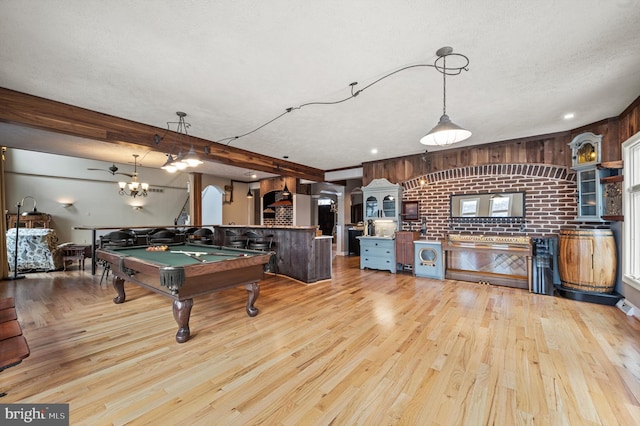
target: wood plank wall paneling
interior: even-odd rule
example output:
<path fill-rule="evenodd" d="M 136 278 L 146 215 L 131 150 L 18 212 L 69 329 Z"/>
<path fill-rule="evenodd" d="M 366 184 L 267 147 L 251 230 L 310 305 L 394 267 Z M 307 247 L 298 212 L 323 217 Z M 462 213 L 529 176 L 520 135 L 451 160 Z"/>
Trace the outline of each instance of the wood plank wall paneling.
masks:
<path fill-rule="evenodd" d="M 434 172 L 475 165 L 490 164 L 556 164 L 559 157 L 563 159 L 561 165 L 570 166 L 571 158 L 571 153 L 568 147 L 571 137 L 569 132 L 553 134 L 476 146 L 457 148 L 377 161 L 363 164 L 363 184 L 367 184 L 375 178 L 384 177 L 395 183 L 401 183 L 418 176 Z"/>
<path fill-rule="evenodd" d="M 606 119 L 568 131 L 492 143 L 488 144 L 429 152 L 408 156 L 363 163 L 363 185 L 367 185 L 375 178 L 385 178 L 394 183 L 402 183 L 419 176 L 434 172 L 484 164 L 537 164 L 558 165 L 571 168 L 571 151 L 567 146 L 575 136 L 586 131 L 603 135 L 602 146 L 602 161 L 615 161 L 621 159 L 621 144 L 640 130 L 640 96 L 634 102 L 622 112 L 620 116 Z"/>
<path fill-rule="evenodd" d="M 619 135 L 619 126 L 620 120 L 617 118 L 610 118 L 589 125 L 574 129 L 571 132 L 571 139 L 580 134 L 586 132 L 591 132 L 598 135 L 603 135 L 601 147 L 601 156 L 602 161 L 615 161 L 621 159 L 621 145 L 624 140 L 620 140 Z"/>
<path fill-rule="evenodd" d="M 289 190 L 292 194 L 299 192 L 297 186 L 297 179 L 292 177 L 273 177 L 275 178 L 262 179 L 260 182 L 260 194 L 263 195 L 275 191 L 283 191 L 285 184 Z"/>
<path fill-rule="evenodd" d="M 620 116 L 619 133 L 619 139 L 621 143 L 625 141 L 635 134 L 640 130 L 640 97 L 638 97 L 630 106 L 626 108 Z"/>

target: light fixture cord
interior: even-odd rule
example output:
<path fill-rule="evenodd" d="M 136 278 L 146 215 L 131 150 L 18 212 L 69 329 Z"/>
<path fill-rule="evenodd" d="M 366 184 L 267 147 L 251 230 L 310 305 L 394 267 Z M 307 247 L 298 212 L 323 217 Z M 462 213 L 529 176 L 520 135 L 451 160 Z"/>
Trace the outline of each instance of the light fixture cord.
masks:
<path fill-rule="evenodd" d="M 186 125 L 183 116 L 179 116 L 179 120 L 177 130 L 178 135 L 179 133 L 180 145 L 180 151 L 182 150 L 183 144 L 183 136 L 182 131 L 184 130 L 185 135 L 187 131 L 186 129 Z"/>
<path fill-rule="evenodd" d="M 446 115 L 446 73 L 447 75 L 446 69 L 447 71 L 446 64 L 446 55 L 443 57 L 444 65 L 443 80 L 443 115 Z"/>
<path fill-rule="evenodd" d="M 342 99 L 336 101 L 314 102 L 305 103 L 294 107 L 285 108 L 285 111 L 268 121 L 254 129 L 242 134 L 217 140 L 216 143 L 221 143 L 226 142 L 226 145 L 230 145 L 234 141 L 254 133 L 291 112 L 307 106 L 316 105 L 335 105 L 347 101 L 356 97 L 365 90 L 385 79 L 404 70 L 420 67 L 429 67 L 434 68 L 443 74 L 444 86 L 444 103 L 443 110 L 446 114 L 446 74 L 455 75 L 459 75 L 463 71 L 468 71 L 469 60 L 467 56 L 457 53 L 449 53 L 449 55 L 457 56 L 464 59 L 464 65 L 455 67 L 450 69 L 446 68 L 446 55 L 441 56 L 445 64 L 442 68 L 436 64 L 439 58 L 432 64 L 418 64 L 406 66 L 391 72 L 381 77 L 359 90 L 354 91 L 354 87 L 359 83 L 354 82 L 349 85 L 351 88 L 351 95 Z"/>

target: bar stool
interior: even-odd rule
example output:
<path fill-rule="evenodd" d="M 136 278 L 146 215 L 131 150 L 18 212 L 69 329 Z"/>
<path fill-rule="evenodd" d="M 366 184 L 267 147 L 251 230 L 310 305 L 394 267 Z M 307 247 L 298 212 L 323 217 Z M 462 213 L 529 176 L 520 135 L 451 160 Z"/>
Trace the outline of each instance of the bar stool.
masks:
<path fill-rule="evenodd" d="M 245 248 L 246 244 L 246 240 L 242 238 L 242 237 L 238 231 L 228 229 L 225 230 L 226 242 L 226 246 L 234 248 Z"/>
<path fill-rule="evenodd" d="M 266 235 L 262 235 L 254 231 L 248 231 L 244 234 L 247 240 L 247 248 L 252 250 L 267 251 L 271 252 L 269 263 L 265 265 L 265 271 L 272 272 L 277 275 L 277 256 L 274 250 L 273 236 L 272 234 Z"/>
<path fill-rule="evenodd" d="M 213 245 L 213 234 L 214 234 L 212 230 L 208 228 L 200 228 L 191 234 L 190 242 L 194 244 Z"/>
<path fill-rule="evenodd" d="M 271 249 L 272 243 L 273 235 L 262 235 L 254 231 L 246 231 L 244 235 L 245 235 L 247 243 L 246 247 L 249 249 L 256 250 L 267 251 Z"/>

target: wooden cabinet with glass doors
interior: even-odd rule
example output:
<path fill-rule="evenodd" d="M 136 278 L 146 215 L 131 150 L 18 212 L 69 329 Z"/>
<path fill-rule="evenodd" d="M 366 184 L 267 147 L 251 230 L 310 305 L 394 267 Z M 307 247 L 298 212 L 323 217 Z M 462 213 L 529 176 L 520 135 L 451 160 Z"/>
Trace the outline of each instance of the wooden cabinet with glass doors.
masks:
<path fill-rule="evenodd" d="M 364 211 L 365 220 L 372 219 L 392 219 L 398 221 L 400 214 L 400 209 L 402 197 L 402 186 L 398 184 L 393 184 L 387 180 L 382 179 L 375 179 L 368 185 L 362 188 L 363 193 Z"/>

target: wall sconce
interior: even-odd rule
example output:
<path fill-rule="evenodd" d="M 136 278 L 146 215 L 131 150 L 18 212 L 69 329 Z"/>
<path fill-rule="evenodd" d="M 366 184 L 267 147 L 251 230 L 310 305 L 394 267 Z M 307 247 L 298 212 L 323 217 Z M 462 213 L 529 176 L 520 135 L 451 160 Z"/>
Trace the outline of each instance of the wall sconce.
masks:
<path fill-rule="evenodd" d="M 223 203 L 226 204 L 231 204 L 233 201 L 233 184 L 224 186 Z"/>
<path fill-rule="evenodd" d="M 133 210 L 135 211 L 139 211 L 143 210 L 143 206 L 132 206 Z"/>
<path fill-rule="evenodd" d="M 60 203 L 61 207 L 66 208 L 72 207 L 74 204 L 71 202 L 62 202 L 64 203 Z"/>

